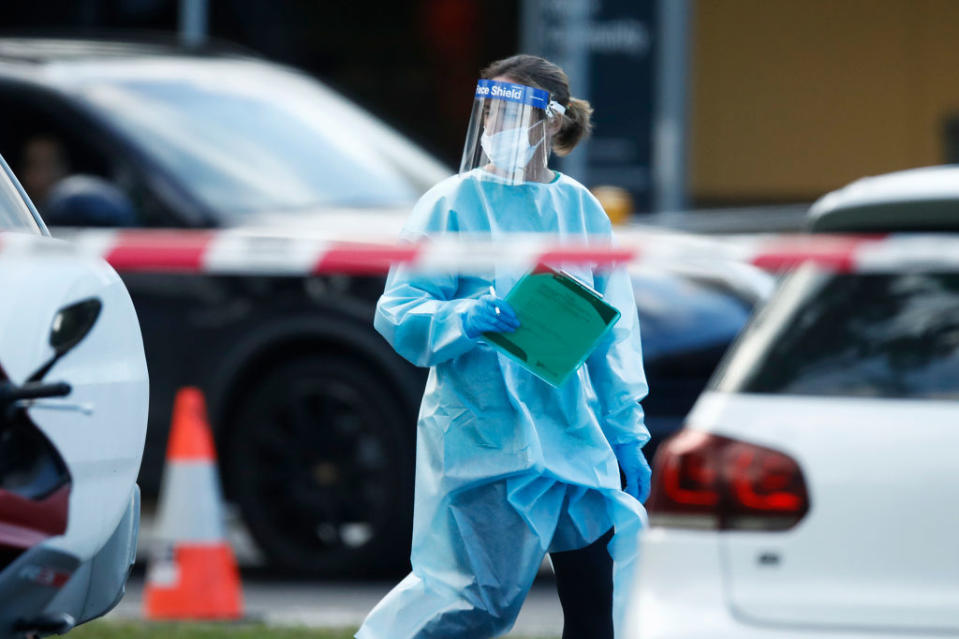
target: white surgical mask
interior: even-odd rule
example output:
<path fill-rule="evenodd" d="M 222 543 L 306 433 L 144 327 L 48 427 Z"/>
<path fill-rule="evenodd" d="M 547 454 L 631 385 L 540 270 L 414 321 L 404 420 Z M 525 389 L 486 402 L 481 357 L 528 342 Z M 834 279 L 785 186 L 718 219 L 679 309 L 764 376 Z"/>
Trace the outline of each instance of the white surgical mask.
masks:
<path fill-rule="evenodd" d="M 483 151 L 495 166 L 506 171 L 513 171 L 525 167 L 531 159 L 539 145 L 543 142 L 543 137 L 535 145 L 530 145 L 528 132 L 533 126 L 502 130 L 493 134 L 483 133 L 480 140 Z"/>

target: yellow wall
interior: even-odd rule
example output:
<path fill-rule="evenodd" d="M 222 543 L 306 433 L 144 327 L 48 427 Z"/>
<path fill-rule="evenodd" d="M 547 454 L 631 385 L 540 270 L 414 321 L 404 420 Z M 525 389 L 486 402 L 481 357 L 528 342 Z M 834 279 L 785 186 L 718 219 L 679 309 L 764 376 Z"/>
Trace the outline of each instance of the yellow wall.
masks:
<path fill-rule="evenodd" d="M 947 114 L 959 115 L 959 0 L 698 0 L 694 6 L 690 126 L 690 182 L 693 200 L 727 202 L 750 200 L 810 199 L 861 176 L 944 161 L 943 128 Z"/>

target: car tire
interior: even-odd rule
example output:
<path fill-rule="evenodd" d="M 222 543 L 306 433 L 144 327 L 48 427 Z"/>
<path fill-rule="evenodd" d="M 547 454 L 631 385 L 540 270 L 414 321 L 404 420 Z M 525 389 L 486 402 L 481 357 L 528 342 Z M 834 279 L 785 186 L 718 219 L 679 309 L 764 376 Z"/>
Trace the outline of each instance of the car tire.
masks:
<path fill-rule="evenodd" d="M 227 474 L 230 490 L 251 533 L 273 569 L 314 577 L 349 577 L 392 576 L 409 570 L 409 543 L 412 515 L 413 431 L 410 414 L 387 381 L 356 358 L 319 356 L 292 361 L 274 368 L 253 385 L 247 397 L 238 405 L 227 443 Z"/>

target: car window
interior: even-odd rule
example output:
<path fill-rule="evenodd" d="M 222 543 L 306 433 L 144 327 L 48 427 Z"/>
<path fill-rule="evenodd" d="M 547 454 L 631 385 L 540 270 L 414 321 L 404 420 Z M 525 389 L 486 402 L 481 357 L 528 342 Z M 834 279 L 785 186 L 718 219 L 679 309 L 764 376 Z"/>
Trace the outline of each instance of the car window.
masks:
<path fill-rule="evenodd" d="M 426 180 L 418 179 L 410 163 L 396 156 L 397 135 L 336 96 L 300 76 L 257 65 L 220 63 L 211 65 L 181 63 L 175 74 L 163 66 L 147 67 L 132 75 L 122 72 L 84 80 L 77 93 L 152 156 L 204 205 L 221 214 L 237 216 L 257 212 L 275 212 L 334 206 L 409 206 L 438 176 L 431 172 Z"/>
<path fill-rule="evenodd" d="M 862 274 L 826 274 L 807 268 L 794 275 L 752 323 L 714 378 L 713 387 L 721 391 L 832 396 L 959 399 L 959 273 Z"/>
<path fill-rule="evenodd" d="M 11 179 L 8 168 L 1 158 L 0 160 L 0 231 L 17 231 L 35 233 L 40 234 L 41 230 L 23 197 Z"/>
<path fill-rule="evenodd" d="M 144 223 L 142 196 L 135 200 L 131 197 L 140 193 L 136 188 L 139 184 L 127 163 L 108 154 L 101 141 L 71 109 L 65 108 L 58 96 L 15 84 L 0 86 L 0 113 L 4 114 L 5 127 L 0 127 L 0 153 L 7 159 L 31 201 L 50 226 L 138 226 Z M 113 204 L 121 199 L 123 204 Z"/>
<path fill-rule="evenodd" d="M 733 339 L 747 322 L 751 308 L 739 298 L 715 284 L 692 277 L 684 277 L 661 269 L 638 267 L 630 270 L 638 312 L 640 317 L 644 359 L 648 362 L 664 357 L 669 358 L 681 352 L 689 353 L 726 346 Z"/>

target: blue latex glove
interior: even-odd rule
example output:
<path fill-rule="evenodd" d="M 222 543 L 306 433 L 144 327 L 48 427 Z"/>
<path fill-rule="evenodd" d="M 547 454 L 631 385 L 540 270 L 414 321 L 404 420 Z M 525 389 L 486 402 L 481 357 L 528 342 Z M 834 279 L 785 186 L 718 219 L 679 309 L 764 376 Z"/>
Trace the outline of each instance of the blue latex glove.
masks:
<path fill-rule="evenodd" d="M 485 332 L 514 332 L 520 325 L 517 315 L 506 301 L 491 294 L 487 294 L 475 300 L 473 304 L 469 306 L 463 316 L 463 325 L 465 334 L 471 339 L 475 339 Z"/>
<path fill-rule="evenodd" d="M 626 492 L 641 502 L 645 502 L 649 495 L 650 489 L 651 469 L 642 451 L 643 442 L 638 441 L 614 446 L 614 452 L 621 468 L 626 478 Z"/>

